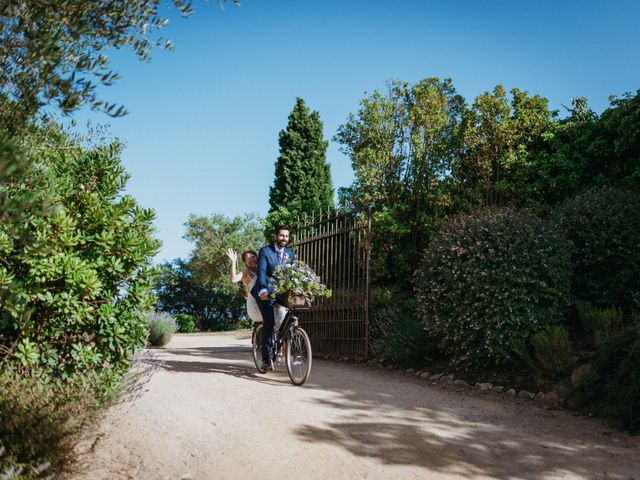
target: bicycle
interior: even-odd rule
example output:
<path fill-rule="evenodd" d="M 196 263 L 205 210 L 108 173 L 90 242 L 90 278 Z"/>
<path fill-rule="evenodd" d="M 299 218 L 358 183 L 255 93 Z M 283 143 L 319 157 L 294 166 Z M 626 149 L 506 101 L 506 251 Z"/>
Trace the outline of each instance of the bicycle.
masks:
<path fill-rule="evenodd" d="M 274 368 L 284 360 L 290 380 L 295 385 L 299 386 L 304 384 L 310 375 L 312 363 L 312 352 L 310 339 L 306 331 L 300 326 L 298 316 L 294 314 L 309 308 L 289 308 L 279 329 L 274 329 L 272 363 Z M 255 366 L 260 373 L 267 372 L 262 367 L 262 337 L 263 323 L 255 323 L 252 334 L 252 350 Z"/>

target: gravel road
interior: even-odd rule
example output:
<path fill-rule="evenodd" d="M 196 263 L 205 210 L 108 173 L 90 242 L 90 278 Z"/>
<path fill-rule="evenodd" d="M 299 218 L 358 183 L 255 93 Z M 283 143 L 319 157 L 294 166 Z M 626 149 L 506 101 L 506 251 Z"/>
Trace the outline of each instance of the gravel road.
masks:
<path fill-rule="evenodd" d="M 495 394 L 433 385 L 409 374 L 372 367 L 315 359 L 310 379 L 303 388 L 291 385 L 284 369 L 264 375 L 254 370 L 248 333 L 176 335 L 167 347 L 155 350 L 164 363 L 147 384 L 145 392 L 135 401 L 114 407 L 81 444 L 81 471 L 72 479 L 257 479 L 261 480 L 408 479 L 607 479 L 640 479 L 640 438 L 618 433 L 597 420 L 573 416 L 570 412 L 545 410 L 537 406 Z"/>

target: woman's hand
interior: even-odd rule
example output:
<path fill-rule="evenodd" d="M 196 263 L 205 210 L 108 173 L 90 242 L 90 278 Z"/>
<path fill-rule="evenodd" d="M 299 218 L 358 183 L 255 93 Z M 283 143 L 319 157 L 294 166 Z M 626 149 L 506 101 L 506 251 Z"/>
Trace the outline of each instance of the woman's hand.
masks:
<path fill-rule="evenodd" d="M 234 283 L 241 281 L 243 277 L 243 272 L 237 272 L 237 254 L 233 249 L 229 248 L 226 253 L 229 258 L 230 258 L 231 262 L 231 270 L 230 274 L 231 282 Z"/>

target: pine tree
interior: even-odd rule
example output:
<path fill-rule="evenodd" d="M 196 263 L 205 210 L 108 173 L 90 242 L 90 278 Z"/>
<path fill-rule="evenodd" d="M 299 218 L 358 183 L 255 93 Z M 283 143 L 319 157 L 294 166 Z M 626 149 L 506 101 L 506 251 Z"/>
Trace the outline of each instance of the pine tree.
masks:
<path fill-rule="evenodd" d="M 326 150 L 329 142 L 323 139 L 323 126 L 317 111 L 310 112 L 303 99 L 297 97 L 295 106 L 288 118 L 287 128 L 279 133 L 280 153 L 275 165 L 275 174 L 274 185 L 270 189 L 270 213 L 285 210 L 292 214 L 310 213 L 333 205 L 333 190 L 329 165 L 326 161 Z"/>

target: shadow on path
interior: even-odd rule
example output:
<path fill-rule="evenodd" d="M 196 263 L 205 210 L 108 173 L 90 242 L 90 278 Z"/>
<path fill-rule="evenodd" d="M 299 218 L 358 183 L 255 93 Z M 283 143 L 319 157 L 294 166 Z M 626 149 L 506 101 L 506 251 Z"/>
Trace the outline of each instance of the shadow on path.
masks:
<path fill-rule="evenodd" d="M 281 385 L 283 380 L 289 381 L 286 372 L 286 367 L 282 364 L 276 371 L 265 374 L 258 372 L 253 362 L 251 346 L 238 345 L 231 346 L 192 347 L 186 348 L 168 348 L 163 350 L 161 354 L 162 362 L 162 369 L 175 373 L 199 373 L 228 375 L 238 378 L 274 385 Z"/>
<path fill-rule="evenodd" d="M 331 399 L 315 398 L 311 403 L 338 410 L 346 420 L 327 422 L 324 426 L 306 425 L 294 429 L 294 434 L 306 442 L 338 445 L 356 456 L 374 457 L 384 464 L 417 466 L 433 471 L 471 478 L 479 475 L 502 479 L 542 479 L 566 477 L 606 480 L 640 478 L 640 439 L 612 431 L 596 420 L 575 417 L 565 411 L 547 411 L 531 404 L 521 405 L 511 399 L 497 396 L 486 398 L 473 391 L 454 391 L 431 385 L 411 377 L 374 368 L 359 367 L 333 363 L 324 371 L 320 370 L 313 379 L 316 388 L 336 393 Z M 342 374 L 334 370 L 352 370 Z"/>
<path fill-rule="evenodd" d="M 315 360 L 310 382 L 303 387 L 309 407 L 335 410 L 324 424 L 302 424 L 293 429 L 293 435 L 310 444 L 321 443 L 339 447 L 358 457 L 372 457 L 383 464 L 412 466 L 429 471 L 450 474 L 465 478 L 481 476 L 503 479 L 541 479 L 566 477 L 605 480 L 640 479 L 640 440 L 606 428 L 598 421 L 575 417 L 565 411 L 547 411 L 532 405 L 521 405 L 503 397 L 491 399 L 470 391 L 458 392 L 432 386 L 412 377 L 379 369 Z M 276 374 L 262 375 L 254 368 L 250 346 L 238 345 L 185 348 L 170 348 L 163 351 L 164 369 L 170 372 L 221 374 L 281 386 L 289 385 L 284 367 Z"/>

